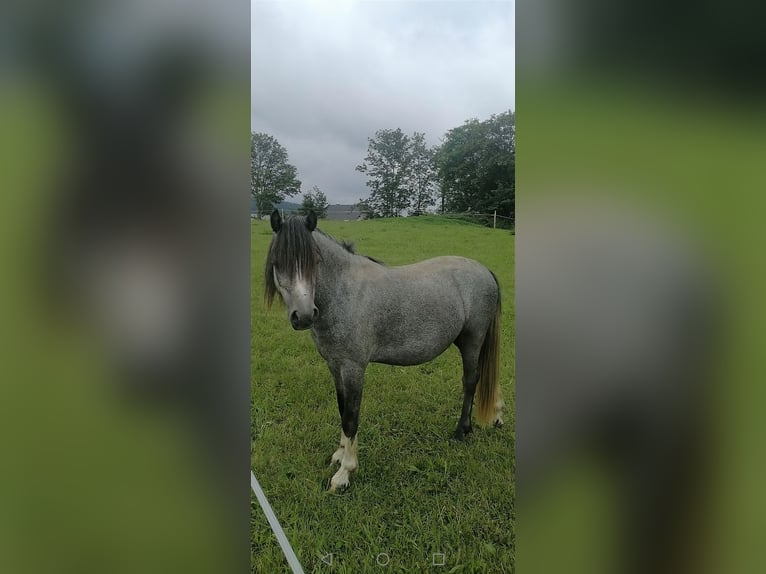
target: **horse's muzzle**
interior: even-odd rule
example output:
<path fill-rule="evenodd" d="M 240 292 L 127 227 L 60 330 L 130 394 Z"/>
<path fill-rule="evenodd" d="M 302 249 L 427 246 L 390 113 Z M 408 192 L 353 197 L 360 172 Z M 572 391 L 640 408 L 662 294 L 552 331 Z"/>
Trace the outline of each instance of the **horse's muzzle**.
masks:
<path fill-rule="evenodd" d="M 290 322 L 292 326 L 295 330 L 305 330 L 311 327 L 318 316 L 318 309 L 314 306 L 311 316 L 303 316 L 298 313 L 298 311 L 293 311 L 290 316 Z"/>

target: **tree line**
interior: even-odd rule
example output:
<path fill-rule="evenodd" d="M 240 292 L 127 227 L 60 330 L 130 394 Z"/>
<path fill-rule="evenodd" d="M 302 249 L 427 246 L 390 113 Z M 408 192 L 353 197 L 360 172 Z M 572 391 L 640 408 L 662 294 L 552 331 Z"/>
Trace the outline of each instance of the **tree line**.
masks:
<path fill-rule="evenodd" d="M 485 216 L 496 213 L 500 218 L 497 225 L 512 227 L 515 215 L 515 114 L 509 110 L 492 116 L 486 120 L 471 119 L 447 132 L 438 146 L 427 146 L 424 133 L 415 131 L 411 136 L 398 129 L 380 129 L 368 141 L 367 155 L 355 169 L 367 176 L 368 197 L 360 199 L 357 207 L 368 217 L 395 217 L 432 212 L 478 214 Z M 300 193 L 301 186 L 295 167 L 289 164 L 287 152 L 274 137 L 261 133 L 251 133 L 251 190 L 259 217 L 269 212 L 273 205 Z M 316 185 L 304 194 L 300 211 L 305 213 L 313 209 L 321 218 L 327 211 L 327 197 Z"/>

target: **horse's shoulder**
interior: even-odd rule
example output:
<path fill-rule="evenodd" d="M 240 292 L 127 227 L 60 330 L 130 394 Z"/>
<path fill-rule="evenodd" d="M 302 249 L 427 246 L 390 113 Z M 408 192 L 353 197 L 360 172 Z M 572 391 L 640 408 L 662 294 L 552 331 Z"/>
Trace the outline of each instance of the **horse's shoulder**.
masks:
<path fill-rule="evenodd" d="M 320 354 L 325 360 L 340 362 L 357 358 L 366 354 L 366 350 L 363 341 L 353 329 L 348 329 L 349 325 L 354 325 L 346 321 L 341 321 L 327 328 L 312 329 L 312 338 Z"/>

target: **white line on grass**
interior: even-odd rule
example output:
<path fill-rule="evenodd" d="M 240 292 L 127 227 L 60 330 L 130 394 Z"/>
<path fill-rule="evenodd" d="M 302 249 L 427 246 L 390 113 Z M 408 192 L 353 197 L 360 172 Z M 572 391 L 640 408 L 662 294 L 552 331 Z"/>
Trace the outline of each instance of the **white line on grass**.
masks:
<path fill-rule="evenodd" d="M 276 536 L 282 550 L 294 574 L 304 574 L 302 567 L 276 517 L 266 497 L 251 469 L 251 487 L 256 496 L 261 507 L 264 512 L 271 527 Z"/>

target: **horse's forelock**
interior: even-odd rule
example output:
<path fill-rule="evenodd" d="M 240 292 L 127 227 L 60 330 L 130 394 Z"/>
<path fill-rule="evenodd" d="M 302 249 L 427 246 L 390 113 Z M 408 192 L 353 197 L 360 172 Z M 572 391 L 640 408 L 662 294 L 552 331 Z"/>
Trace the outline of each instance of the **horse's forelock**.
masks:
<path fill-rule="evenodd" d="M 270 307 L 277 292 L 277 289 L 274 278 L 274 258 L 273 254 L 274 250 L 274 238 L 272 238 L 268 251 L 266 260 L 264 282 L 265 286 L 264 297 L 267 304 Z"/>
<path fill-rule="evenodd" d="M 316 271 L 318 259 L 317 247 L 312 235 L 305 223 L 305 218 L 299 217 L 291 217 L 284 222 L 279 232 L 274 234 L 268 251 L 265 272 L 265 293 L 266 301 L 270 305 L 278 291 L 274 279 L 274 270 L 278 269 L 280 273 L 294 278 L 300 273 L 305 280 L 313 281 Z"/>

